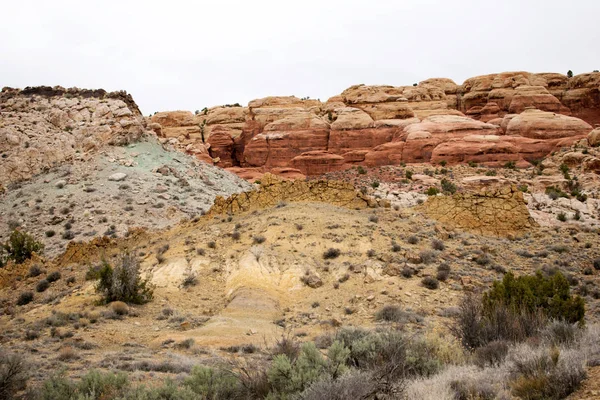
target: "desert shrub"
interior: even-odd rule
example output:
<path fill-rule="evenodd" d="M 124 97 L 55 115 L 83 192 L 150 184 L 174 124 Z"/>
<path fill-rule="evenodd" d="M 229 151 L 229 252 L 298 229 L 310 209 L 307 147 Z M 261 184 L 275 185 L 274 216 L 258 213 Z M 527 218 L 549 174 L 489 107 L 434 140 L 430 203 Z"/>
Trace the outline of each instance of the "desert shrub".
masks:
<path fill-rule="evenodd" d="M 440 193 L 439 189 L 438 189 L 435 187 L 429 187 L 425 192 L 426 195 L 431 196 L 435 196 Z"/>
<path fill-rule="evenodd" d="M 47 275 L 46 280 L 51 283 L 52 283 L 59 280 L 61 277 L 61 276 L 60 272 L 56 271 L 53 272 Z"/>
<path fill-rule="evenodd" d="M 100 274 L 100 280 L 97 285 L 96 290 L 102 294 L 104 302 L 122 301 L 126 303 L 141 304 L 149 302 L 153 296 L 153 290 L 148 280 L 142 280 L 139 269 L 139 262 L 135 256 L 125 252 L 121 257 L 120 263 L 114 268 L 104 260 Z"/>
<path fill-rule="evenodd" d="M 546 187 L 545 192 L 552 200 L 556 200 L 560 197 L 565 198 L 569 198 L 568 194 L 564 192 L 559 188 L 552 186 L 548 186 L 550 187 Z"/>
<path fill-rule="evenodd" d="M 412 180 L 413 175 L 413 171 L 409 170 L 407 170 L 406 169 L 405 174 L 406 179 L 411 180 Z"/>
<path fill-rule="evenodd" d="M 447 193 L 454 194 L 457 190 L 457 189 L 456 185 L 452 183 L 452 182 L 445 178 L 441 180 L 442 191 L 445 193 Z"/>
<path fill-rule="evenodd" d="M 328 248 L 323 254 L 323 259 L 333 259 L 338 257 L 341 253 L 342 252 L 338 249 L 334 248 Z"/>
<path fill-rule="evenodd" d="M 411 278 L 415 273 L 414 269 L 410 267 L 404 267 L 401 272 L 401 275 L 406 278 Z"/>
<path fill-rule="evenodd" d="M 357 170 L 358 174 L 359 174 L 363 175 L 367 173 L 367 172 L 362 166 L 358 166 Z"/>
<path fill-rule="evenodd" d="M 557 215 L 557 219 L 562 222 L 565 222 L 567 219 L 566 214 L 563 212 L 559 212 Z"/>
<path fill-rule="evenodd" d="M 570 323 L 582 323 L 585 311 L 583 299 L 570 293 L 569 284 L 562 274 L 558 273 L 546 278 L 539 272 L 532 276 L 523 276 L 516 278 L 510 272 L 505 275 L 503 280 L 494 282 L 492 288 L 480 298 L 472 295 L 465 296 L 461 302 L 453 330 L 466 348 L 476 348 L 497 340 L 522 341 L 529 337 L 539 334 L 541 329 L 546 325 L 549 318 Z"/>
<path fill-rule="evenodd" d="M 19 264 L 32 257 L 33 253 L 40 253 L 43 249 L 43 244 L 37 241 L 30 235 L 15 228 L 11 233 L 8 239 L 4 244 L 0 244 L 0 266 L 2 266 L 5 261 L 12 260 L 16 263 Z"/>
<path fill-rule="evenodd" d="M 231 236 L 233 240 L 239 240 L 241 236 L 241 233 L 238 231 L 236 230 L 232 232 Z"/>
<path fill-rule="evenodd" d="M 283 332 L 281 337 L 277 340 L 271 350 L 271 354 L 274 356 L 281 355 L 285 355 L 289 360 L 294 361 L 298 356 L 300 352 L 300 343 L 292 336 L 290 332 Z"/>
<path fill-rule="evenodd" d="M 490 309 L 484 309 L 480 298 L 468 295 L 462 300 L 456 320 L 456 325 L 452 327 L 453 331 L 461 341 L 464 347 L 471 349 L 479 347 L 493 341 L 504 340 L 515 342 L 519 342 L 539 333 L 540 329 L 546 324 L 547 319 L 542 312 L 528 312 L 524 310 L 513 310 L 503 305 L 498 305 Z"/>
<path fill-rule="evenodd" d="M 386 305 L 375 314 L 375 319 L 379 321 L 394 322 L 404 322 L 407 320 L 408 314 L 399 307 L 391 305 Z"/>
<path fill-rule="evenodd" d="M 500 365 L 504 360 L 508 354 L 509 347 L 508 342 L 504 341 L 493 341 L 479 348 L 477 348 L 473 354 L 473 360 L 474 364 L 481 368 L 490 367 L 495 367 Z"/>
<path fill-rule="evenodd" d="M 449 271 L 443 270 L 438 270 L 436 274 L 436 279 L 441 282 L 446 282 L 449 276 Z"/>
<path fill-rule="evenodd" d="M 379 181 L 373 181 L 371 184 L 371 185 L 373 189 L 377 189 L 380 185 Z"/>
<path fill-rule="evenodd" d="M 421 282 L 423 285 L 425 287 L 429 289 L 434 290 L 439 288 L 439 282 L 436 278 L 432 277 L 424 277 Z"/>
<path fill-rule="evenodd" d="M 593 261 L 593 265 L 594 269 L 599 270 L 600 270 L 600 258 L 597 258 Z"/>
<path fill-rule="evenodd" d="M 412 235 L 407 238 L 407 242 L 410 244 L 417 244 L 419 240 L 417 236 L 413 235 Z"/>
<path fill-rule="evenodd" d="M 15 399 L 17 392 L 25 388 L 28 378 L 28 368 L 24 360 L 20 355 L 7 353 L 2 349 L 0 349 L 0 376 L 0 398 L 8 400 Z"/>
<path fill-rule="evenodd" d="M 71 361 L 79 358 L 79 357 L 77 353 L 72 347 L 68 346 L 61 349 L 57 357 L 58 360 L 65 362 Z"/>
<path fill-rule="evenodd" d="M 369 217 L 369 221 L 373 223 L 377 223 L 379 219 L 376 215 L 370 215 Z"/>
<path fill-rule="evenodd" d="M 577 322 L 582 323 L 585 311 L 585 305 L 583 299 L 570 293 L 569 283 L 560 272 L 546 278 L 540 271 L 533 275 L 526 275 L 515 278 L 511 272 L 505 274 L 502 281 L 495 281 L 491 290 L 484 294 L 483 301 L 484 306 L 488 311 L 498 305 L 504 305 L 513 310 L 522 310 L 532 313 L 540 309 L 547 317 L 558 320 L 564 320 L 571 323 Z"/>
<path fill-rule="evenodd" d="M 516 165 L 514 161 L 509 161 L 504 164 L 504 168 L 509 169 L 515 170 L 516 169 Z"/>
<path fill-rule="evenodd" d="M 124 374 L 103 373 L 93 370 L 83 376 L 80 381 L 76 382 L 67 378 L 62 374 L 56 375 L 45 381 L 40 389 L 38 390 L 36 398 L 43 400 L 68 400 L 75 399 L 98 400 L 117 398 L 121 398 L 125 396 L 129 387 L 129 382 L 128 377 Z"/>
<path fill-rule="evenodd" d="M 36 265 L 31 266 L 29 272 L 29 277 L 36 277 L 42 274 L 43 271 L 42 270 L 40 266 L 36 264 Z"/>
<path fill-rule="evenodd" d="M 195 366 L 192 370 L 189 376 L 185 379 L 183 384 L 203 399 L 227 399 L 236 398 L 240 390 L 240 384 L 237 378 L 231 373 L 226 371 L 200 366 Z"/>
<path fill-rule="evenodd" d="M 303 400 L 320 400 L 327 399 L 331 400 L 364 399 L 368 398 L 377 392 L 377 384 L 374 380 L 371 374 L 359 371 L 352 371 L 336 379 L 328 379 L 317 381 L 306 389 L 299 397 Z"/>
<path fill-rule="evenodd" d="M 402 249 L 400 245 L 398 243 L 394 242 L 392 242 L 392 252 L 398 252 Z"/>
<path fill-rule="evenodd" d="M 267 238 L 261 235 L 256 235 L 254 236 L 253 237 L 253 242 L 256 244 L 261 244 L 265 242 Z"/>
<path fill-rule="evenodd" d="M 421 259 L 423 263 L 428 264 L 432 263 L 436 258 L 437 256 L 436 252 L 429 250 L 423 250 L 419 252 L 419 256 Z"/>
<path fill-rule="evenodd" d="M 438 239 L 434 239 L 431 241 L 431 245 L 434 250 L 443 251 L 445 248 L 445 246 L 442 240 Z"/>
<path fill-rule="evenodd" d="M 197 285 L 198 281 L 198 277 L 197 273 L 193 272 L 190 270 L 185 273 L 184 278 L 181 284 L 182 287 L 186 288 Z"/>
<path fill-rule="evenodd" d="M 296 360 L 292 361 L 285 354 L 275 356 L 271 365 L 267 372 L 268 380 L 272 387 L 272 391 L 276 398 L 286 398 L 286 396 L 303 391 L 313 383 L 324 378 L 336 379 L 348 370 L 346 364 L 350 351 L 341 342 L 335 341 L 329 348 L 327 352 L 327 359 L 323 356 L 312 342 L 306 342 L 301 347 L 300 353 Z"/>
<path fill-rule="evenodd" d="M 512 394 L 520 398 L 535 400 L 553 400 L 564 399 L 578 388 L 587 375 L 584 366 L 583 353 L 567 352 L 563 353 L 557 348 L 553 348 L 548 352 L 544 350 L 538 351 L 531 349 L 515 356 L 512 374 L 516 377 L 511 381 Z"/>
<path fill-rule="evenodd" d="M 86 272 L 85 279 L 86 280 L 95 280 L 100 279 L 101 274 L 100 273 L 104 266 L 100 265 L 93 265 L 95 266 L 90 266 Z"/>
<path fill-rule="evenodd" d="M 125 303 L 121 301 L 115 301 L 110 304 L 110 306 L 111 310 L 116 314 L 120 316 L 127 315 L 129 312 L 129 308 L 126 303 Z"/>
<path fill-rule="evenodd" d="M 176 347 L 180 349 L 189 349 L 193 347 L 195 343 L 195 341 L 193 338 L 189 338 L 177 343 Z"/>
<path fill-rule="evenodd" d="M 563 321 L 555 321 L 551 321 L 542 331 L 541 335 L 546 341 L 555 346 L 571 346 L 578 340 L 581 334 L 581 329 L 574 324 Z"/>
<path fill-rule="evenodd" d="M 32 301 L 33 301 L 34 296 L 33 292 L 29 291 L 25 291 L 27 292 L 22 292 L 17 299 L 17 300 L 16 304 L 20 306 L 28 304 Z"/>
<path fill-rule="evenodd" d="M 478 265 L 483 266 L 488 265 L 491 261 L 491 260 L 488 254 L 483 252 L 479 254 L 477 254 L 474 258 L 474 260 Z"/>
<path fill-rule="evenodd" d="M 450 265 L 446 264 L 447 263 L 443 263 L 438 266 L 437 271 L 436 278 L 440 281 L 444 282 L 448 279 L 451 269 Z"/>
<path fill-rule="evenodd" d="M 427 377 L 436 373 L 441 369 L 442 365 L 441 361 L 437 357 L 435 345 L 423 338 L 419 339 L 407 340 L 406 353 L 406 357 L 405 374 L 409 376 L 422 377 Z"/>
<path fill-rule="evenodd" d="M 350 351 L 348 359 L 348 366 L 370 373 L 377 383 L 377 392 L 396 398 L 400 395 L 404 388 L 406 378 L 421 376 L 428 376 L 438 371 L 441 364 L 430 344 L 424 341 L 411 341 L 405 338 L 401 332 L 395 330 L 377 331 L 368 331 L 360 329 L 352 329 L 346 328 L 338 333 L 337 337 Z"/>
<path fill-rule="evenodd" d="M 36 291 L 40 293 L 43 292 L 48 289 L 49 285 L 49 282 L 45 279 L 41 279 L 36 286 Z"/>
<path fill-rule="evenodd" d="M 211 249 L 215 249 L 216 247 L 216 242 L 212 241 L 210 241 L 207 243 L 207 247 Z"/>

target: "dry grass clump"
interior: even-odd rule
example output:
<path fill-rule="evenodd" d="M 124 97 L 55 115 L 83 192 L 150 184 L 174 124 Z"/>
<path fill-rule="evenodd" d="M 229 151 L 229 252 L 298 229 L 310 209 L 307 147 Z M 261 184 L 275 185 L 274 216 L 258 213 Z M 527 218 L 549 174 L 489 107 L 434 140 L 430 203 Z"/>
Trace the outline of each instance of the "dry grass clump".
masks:
<path fill-rule="evenodd" d="M 323 254 L 323 259 L 333 259 L 338 257 L 341 253 L 342 252 L 338 249 L 334 248 L 328 248 Z"/>
<path fill-rule="evenodd" d="M 392 305 L 386 305 L 375 314 L 375 319 L 379 321 L 394 322 L 400 323 L 401 322 L 405 322 L 408 318 L 408 314 L 399 307 Z"/>
<path fill-rule="evenodd" d="M 111 303 L 110 304 L 110 308 L 116 315 L 123 316 L 128 314 L 129 312 L 129 308 L 127 304 L 121 301 L 115 301 Z"/>
<path fill-rule="evenodd" d="M 424 277 L 421 282 L 423 285 L 425 287 L 431 290 L 434 290 L 439 288 L 439 282 L 436 278 L 432 277 Z"/>
<path fill-rule="evenodd" d="M 67 346 L 61 349 L 57 357 L 59 361 L 67 362 L 75 360 L 79 358 L 79 356 L 73 347 Z"/>
<path fill-rule="evenodd" d="M 451 269 L 450 265 L 446 263 L 443 263 L 438 266 L 437 271 L 436 277 L 439 281 L 444 282 L 448 279 Z"/>

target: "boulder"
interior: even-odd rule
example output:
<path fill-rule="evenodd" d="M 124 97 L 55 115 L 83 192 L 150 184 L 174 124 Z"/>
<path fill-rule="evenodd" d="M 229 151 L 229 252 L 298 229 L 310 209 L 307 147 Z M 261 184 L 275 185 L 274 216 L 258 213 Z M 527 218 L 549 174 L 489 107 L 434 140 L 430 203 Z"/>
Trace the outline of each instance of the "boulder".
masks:
<path fill-rule="evenodd" d="M 589 133 L 587 137 L 588 144 L 593 147 L 595 147 L 600 146 L 600 128 L 596 128 Z"/>
<path fill-rule="evenodd" d="M 506 135 L 516 135 L 536 139 L 555 139 L 571 137 L 576 137 L 583 138 L 592 130 L 592 126 L 580 119 L 550 112 L 546 112 L 535 109 L 528 109 L 511 119 L 507 126 Z"/>
<path fill-rule="evenodd" d="M 527 109 L 532 107 L 543 111 L 569 113 L 568 108 L 564 107 L 556 97 L 549 93 L 549 92 L 544 86 L 529 86 L 521 86 L 516 88 L 508 109 L 509 113 L 519 114 Z"/>

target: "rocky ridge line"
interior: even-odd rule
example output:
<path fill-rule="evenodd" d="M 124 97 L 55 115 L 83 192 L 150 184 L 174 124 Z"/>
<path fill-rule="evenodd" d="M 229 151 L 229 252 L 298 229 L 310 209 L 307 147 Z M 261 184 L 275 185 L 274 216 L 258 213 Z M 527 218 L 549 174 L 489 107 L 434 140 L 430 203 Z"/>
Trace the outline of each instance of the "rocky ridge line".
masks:
<path fill-rule="evenodd" d="M 428 79 L 412 86 L 377 86 L 355 85 L 324 102 L 294 97 L 271 97 L 250 101 L 247 107 L 229 105 L 200 110 L 195 115 L 187 111 L 162 112 L 152 116 L 150 126 L 159 136 L 207 162 L 226 168 L 246 178 L 258 178 L 266 171 L 288 174 L 318 175 L 359 165 L 376 166 L 426 162 L 468 163 L 475 162 L 497 167 L 511 161 L 523 167 L 561 148 L 582 140 L 600 121 L 600 73 L 583 74 L 570 78 L 564 75 L 550 73 L 509 72 L 469 78 L 462 86 L 447 78 Z"/>

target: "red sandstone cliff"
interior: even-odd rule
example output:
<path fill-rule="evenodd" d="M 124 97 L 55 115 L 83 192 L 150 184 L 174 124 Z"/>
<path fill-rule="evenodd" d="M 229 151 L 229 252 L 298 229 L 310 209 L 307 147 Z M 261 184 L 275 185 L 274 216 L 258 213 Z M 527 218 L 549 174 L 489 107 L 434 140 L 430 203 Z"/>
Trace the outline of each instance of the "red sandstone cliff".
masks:
<path fill-rule="evenodd" d="M 460 85 L 443 78 L 429 79 L 414 86 L 353 86 L 324 102 L 287 97 L 270 97 L 251 101 L 247 107 L 215 107 L 194 115 L 190 112 L 173 112 L 159 113 L 152 117 L 156 132 L 204 160 L 226 168 L 235 167 L 236 173 L 250 175 L 268 170 L 278 170 L 293 174 L 315 175 L 356 165 L 374 166 L 418 162 L 441 162 L 456 163 L 472 161 L 492 165 L 513 161 L 524 166 L 531 160 L 543 157 L 556 149 L 584 138 L 600 120 L 600 73 L 583 74 L 570 78 L 564 75 L 552 73 L 507 72 L 470 78 Z"/>

